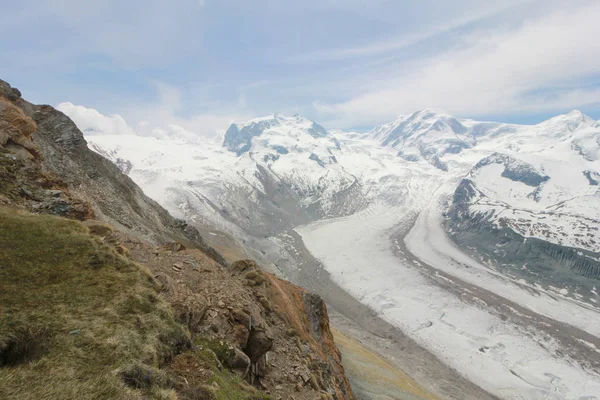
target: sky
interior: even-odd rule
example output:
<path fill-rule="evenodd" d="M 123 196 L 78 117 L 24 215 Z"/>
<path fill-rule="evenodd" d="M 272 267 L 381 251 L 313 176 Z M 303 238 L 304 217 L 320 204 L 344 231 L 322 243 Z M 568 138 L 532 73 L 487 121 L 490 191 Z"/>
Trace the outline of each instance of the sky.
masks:
<path fill-rule="evenodd" d="M 94 117 L 120 131 L 183 132 L 208 136 L 226 130 L 230 123 L 279 112 L 285 114 L 299 113 L 330 128 L 365 131 L 405 114 L 425 108 L 437 108 L 460 117 L 518 123 L 534 123 L 577 108 L 597 120 L 600 115 L 600 1 L 507 0 L 496 2 L 475 0 L 371 1 L 345 0 L 127 0 L 45 0 L 0 1 L 0 78 L 20 89 L 27 100 L 58 106 L 83 118 Z"/>

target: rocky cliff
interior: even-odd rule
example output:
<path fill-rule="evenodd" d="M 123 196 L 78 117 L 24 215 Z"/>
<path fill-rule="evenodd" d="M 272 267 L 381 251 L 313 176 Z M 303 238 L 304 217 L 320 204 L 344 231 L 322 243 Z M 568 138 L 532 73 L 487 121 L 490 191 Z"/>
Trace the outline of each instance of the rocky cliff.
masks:
<path fill-rule="evenodd" d="M 26 188 L 20 188 L 13 194 L 34 209 L 45 209 L 56 215 L 77 217 L 81 219 L 94 215 L 123 231 L 136 235 L 155 243 L 175 238 L 184 241 L 190 241 L 212 255 L 219 262 L 223 262 L 219 255 L 204 244 L 200 235 L 183 221 L 175 219 L 157 203 L 145 195 L 141 189 L 112 163 L 89 149 L 83 135 L 70 118 L 52 107 L 45 105 L 34 105 L 21 98 L 21 93 L 0 79 L 0 110 L 4 132 L 0 138 L 5 150 L 13 154 L 7 157 L 14 161 L 12 168 L 16 177 L 30 174 L 33 182 L 40 179 L 51 181 L 41 186 L 60 190 L 63 194 L 56 192 L 38 192 L 37 196 L 30 196 Z M 48 198 L 66 196 L 64 202 Z M 88 206 L 88 211 L 80 208 Z"/>
<path fill-rule="evenodd" d="M 163 340 L 167 356 L 152 360 L 133 350 L 127 356 L 140 362 L 133 370 L 118 369 L 99 373 L 118 379 L 135 398 L 224 399 L 248 398 L 325 399 L 353 399 L 329 325 L 326 307 L 320 298 L 262 271 L 255 262 L 246 260 L 228 264 L 220 254 L 206 244 L 196 229 L 172 217 L 108 160 L 89 150 L 82 134 L 68 117 L 51 107 L 34 105 L 22 99 L 19 91 L 0 80 L 0 206 L 4 210 L 0 217 L 2 224 L 26 232 L 28 227 L 19 224 L 26 219 L 7 220 L 11 212 L 46 214 L 83 221 L 83 225 L 69 226 L 87 243 L 90 239 L 104 246 L 100 257 L 150 270 L 150 283 L 187 339 Z M 11 398 L 35 397 L 26 384 L 12 379 L 0 384 L 0 392 Z M 10 368 L 9 375 L 36 377 L 29 359 L 19 363 L 1 362 L 0 369 Z M 2 253 L 5 272 L 14 277 L 13 271 L 31 268 L 30 264 L 18 265 L 20 246 L 11 253 Z M 14 351 L 15 332 L 0 330 L 0 359 Z M 71 376 L 58 383 L 58 390 L 76 387 L 106 376 Z M 132 293 L 139 315 L 163 312 Z M 61 274 L 40 275 L 36 284 L 43 288 L 61 281 Z M 50 363 L 62 355 L 51 352 L 36 356 L 36 361 Z M 12 299 L 0 297 L 0 310 L 11 310 Z M 55 301 L 58 308 L 69 304 L 69 292 Z M 86 285 L 86 281 L 78 281 L 62 289 L 73 290 Z M 30 253 L 44 252 L 41 243 L 27 247 Z M 144 331 L 143 318 L 131 326 L 132 331 Z M 58 224 L 62 219 L 39 221 L 42 227 Z M 99 264 L 90 256 L 77 268 Z M 78 390 L 65 391 L 64 398 L 77 398 Z M 26 303 L 19 312 L 25 315 L 32 312 Z M 0 289 L 12 288 L 10 281 L 2 281 Z M 50 244 L 54 233 L 48 229 L 44 231 Z M 73 352 L 67 340 L 67 352 Z"/>
<path fill-rule="evenodd" d="M 454 241 L 473 256 L 481 259 L 510 276 L 548 287 L 562 287 L 574 292 L 582 291 L 594 293 L 600 276 L 600 253 L 585 249 L 562 245 L 536 237 L 524 235 L 517 224 L 519 220 L 515 222 L 507 218 L 494 218 L 494 211 L 483 212 L 475 207 L 478 203 L 493 204 L 477 187 L 473 181 L 467 178 L 462 181 L 456 190 L 444 221 L 445 228 Z M 548 179 L 527 168 L 517 165 L 522 168 L 505 168 L 503 176 L 536 188 Z M 496 157 L 492 160 L 486 159 L 479 163 L 475 168 L 494 162 L 506 161 L 506 157 L 501 159 Z M 567 222 L 568 215 L 561 216 L 560 210 L 547 212 L 551 215 L 556 215 Z M 525 218 L 523 224 L 531 229 L 537 226 Z M 591 235 L 574 234 L 585 240 L 590 240 Z M 591 229 L 595 229 L 596 221 L 590 220 Z M 551 230 L 540 223 L 541 229 Z"/>

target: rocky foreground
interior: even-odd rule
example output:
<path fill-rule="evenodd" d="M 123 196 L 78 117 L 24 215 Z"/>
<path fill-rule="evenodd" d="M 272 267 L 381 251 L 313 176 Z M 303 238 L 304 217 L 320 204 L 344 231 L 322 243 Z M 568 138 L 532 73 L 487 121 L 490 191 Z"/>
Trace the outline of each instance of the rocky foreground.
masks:
<path fill-rule="evenodd" d="M 167 211 L 143 194 L 142 190 L 109 161 L 89 150 L 81 132 L 67 116 L 49 106 L 36 106 L 22 99 L 19 91 L 0 80 L 0 224 L 3 234 L 0 238 L 0 365 L 0 397 L 7 399 L 39 398 L 50 395 L 62 398 L 105 398 L 107 392 L 113 398 L 226 399 L 354 399 L 330 329 L 326 306 L 320 297 L 262 271 L 254 261 L 227 262 L 218 252 L 206 244 L 196 229 L 170 216 Z M 123 269 L 142 277 L 118 289 L 113 296 L 96 298 L 102 291 L 88 291 L 93 285 L 106 285 L 105 281 L 82 279 L 96 269 L 108 277 L 108 292 Z M 86 375 L 72 365 L 104 364 L 108 366 Z M 54 287 L 64 292 L 46 302 L 37 295 Z M 56 365 L 61 375 L 52 386 L 41 385 Z M 111 346 L 127 349 L 103 359 L 93 359 Z M 75 240 L 83 258 L 69 248 L 71 239 Z M 36 278 L 36 286 L 25 285 L 28 272 Z M 179 334 L 170 337 L 160 327 L 168 326 Z M 148 330 L 147 319 L 161 321 Z M 22 289 L 16 302 L 14 289 L 22 285 Z M 71 308 L 74 297 L 82 307 Z M 47 314 L 40 317 L 35 310 L 46 310 Z M 41 213 L 54 217 L 35 217 Z M 25 247 L 19 237 L 29 241 Z M 60 321 L 71 321 L 62 327 Z M 65 218 L 81 222 L 65 222 Z"/>

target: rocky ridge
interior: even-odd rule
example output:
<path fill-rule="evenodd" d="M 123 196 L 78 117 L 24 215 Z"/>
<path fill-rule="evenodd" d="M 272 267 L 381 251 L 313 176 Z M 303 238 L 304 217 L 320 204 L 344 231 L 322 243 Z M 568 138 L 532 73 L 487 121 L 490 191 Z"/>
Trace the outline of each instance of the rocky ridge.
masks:
<path fill-rule="evenodd" d="M 189 332 L 191 349 L 207 349 L 215 355 L 220 368 L 232 370 L 263 394 L 278 399 L 354 399 L 329 327 L 326 307 L 320 298 L 262 271 L 255 262 L 247 260 L 228 264 L 220 254 L 206 244 L 197 229 L 173 217 L 155 202 L 147 197 L 137 185 L 109 161 L 89 149 L 82 134 L 68 117 L 49 106 L 36 106 L 22 99 L 19 91 L 0 80 L 0 204 L 84 221 L 89 231 L 124 257 L 150 268 L 157 292 L 171 305 L 177 321 Z M 174 389 L 179 399 L 228 398 L 216 382 L 214 373 L 188 351 L 178 346 L 169 362 L 160 367 L 172 375 Z"/>

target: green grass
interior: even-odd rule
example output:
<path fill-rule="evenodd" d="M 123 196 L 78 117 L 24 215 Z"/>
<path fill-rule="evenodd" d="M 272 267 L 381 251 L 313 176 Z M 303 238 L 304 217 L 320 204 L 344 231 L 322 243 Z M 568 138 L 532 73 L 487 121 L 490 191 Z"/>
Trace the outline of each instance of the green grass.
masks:
<path fill-rule="evenodd" d="M 271 397 L 251 387 L 240 377 L 229 371 L 220 371 L 220 373 L 215 374 L 209 381 L 209 383 L 216 382 L 220 389 L 214 393 L 214 400 L 271 400 Z"/>
<path fill-rule="evenodd" d="M 211 370 L 213 374 L 203 386 L 206 388 L 208 395 L 212 400 L 271 400 L 272 398 L 266 394 L 257 390 L 251 386 L 241 377 L 232 372 L 226 368 L 219 368 L 219 362 L 224 365 L 231 361 L 233 354 L 227 345 L 217 341 L 203 339 L 195 340 L 196 346 L 193 352 L 189 353 L 196 361 L 200 365 Z M 215 391 L 213 386 L 215 382 L 219 389 Z M 215 356 L 220 361 L 216 363 Z"/>
<path fill-rule="evenodd" d="M 250 386 L 242 378 L 226 368 L 234 355 L 227 344 L 197 337 L 191 350 L 189 333 L 174 320 L 172 310 L 157 295 L 152 277 L 146 269 L 117 254 L 113 249 L 103 244 L 79 222 L 57 217 L 30 214 L 24 211 L 0 206 L 0 400 L 136 399 L 193 400 L 197 399 L 226 400 L 266 400 L 271 398 Z M 171 358 L 181 353 L 178 357 L 190 357 L 214 373 L 207 382 L 194 382 L 199 391 L 177 393 L 179 372 L 170 366 Z"/>
<path fill-rule="evenodd" d="M 62 399 L 114 399 L 175 398 L 174 392 L 169 389 L 168 380 L 159 376 L 158 368 L 187 343 L 189 335 L 174 320 L 169 307 L 157 297 L 150 274 L 139 266 L 118 255 L 91 235 L 80 223 L 55 217 L 33 215 L 0 206 L 0 398 L 25 400 Z M 138 373 L 143 384 L 137 385 L 124 378 L 132 371 Z"/>

